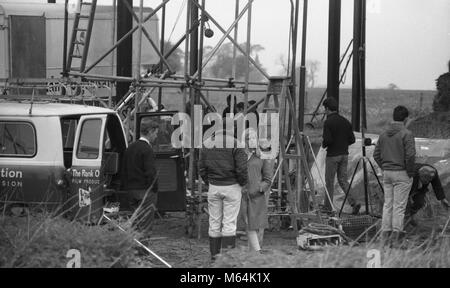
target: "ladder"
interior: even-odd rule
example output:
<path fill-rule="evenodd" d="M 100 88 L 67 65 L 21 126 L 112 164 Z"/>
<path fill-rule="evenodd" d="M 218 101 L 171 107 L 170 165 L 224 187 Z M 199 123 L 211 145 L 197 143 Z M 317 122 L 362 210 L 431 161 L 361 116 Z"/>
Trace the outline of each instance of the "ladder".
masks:
<path fill-rule="evenodd" d="M 90 2 L 79 0 L 79 10 L 75 14 L 71 39 L 70 42 L 70 48 L 69 48 L 66 72 L 78 72 L 82 73 L 86 67 L 86 63 L 92 31 L 95 13 L 96 8 L 97 0 L 93 0 Z"/>
<path fill-rule="evenodd" d="M 318 211 L 318 217 L 321 221 L 320 211 L 315 196 L 314 182 L 310 172 L 307 160 L 307 151 L 305 148 L 306 144 L 304 135 L 300 133 L 297 121 L 295 117 L 295 108 L 293 102 L 292 95 L 290 91 L 291 81 L 290 77 L 270 77 L 262 111 L 265 113 L 278 113 L 279 117 L 279 151 L 280 151 L 278 164 L 280 167 L 279 172 L 278 191 L 279 195 L 278 199 L 281 199 L 282 184 L 282 180 L 284 180 L 288 193 L 288 202 L 289 200 L 293 220 L 295 220 L 299 214 L 299 209 L 303 213 L 309 212 L 309 198 L 311 198 L 314 210 Z M 292 136 L 295 146 L 295 152 L 291 152 L 287 145 L 285 137 L 286 119 L 292 119 L 293 132 Z M 294 158 L 296 165 L 296 188 L 292 187 L 288 160 Z M 293 225 L 294 229 L 297 230 L 296 220 Z M 273 105 L 270 105 L 270 98 L 273 98 Z M 305 180 L 307 184 L 309 189 L 306 189 Z"/>

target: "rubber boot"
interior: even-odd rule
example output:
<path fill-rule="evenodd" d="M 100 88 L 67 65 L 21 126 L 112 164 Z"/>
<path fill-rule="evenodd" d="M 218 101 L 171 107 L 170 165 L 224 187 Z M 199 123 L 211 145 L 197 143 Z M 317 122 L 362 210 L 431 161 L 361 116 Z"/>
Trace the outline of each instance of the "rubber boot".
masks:
<path fill-rule="evenodd" d="M 235 248 L 236 246 L 236 236 L 225 236 L 227 237 L 222 237 L 222 251 L 224 251 L 225 252 Z"/>
<path fill-rule="evenodd" d="M 391 236 L 391 246 L 392 248 L 401 249 L 403 245 L 402 246 L 404 239 L 404 232 L 394 231 Z"/>
<path fill-rule="evenodd" d="M 380 237 L 380 243 L 382 247 L 390 246 L 391 231 L 382 231 Z"/>
<path fill-rule="evenodd" d="M 220 254 L 221 250 L 222 242 L 222 238 L 220 237 L 209 237 L 210 249 L 211 256 L 211 260 L 213 261 L 215 260 L 217 255 Z"/>

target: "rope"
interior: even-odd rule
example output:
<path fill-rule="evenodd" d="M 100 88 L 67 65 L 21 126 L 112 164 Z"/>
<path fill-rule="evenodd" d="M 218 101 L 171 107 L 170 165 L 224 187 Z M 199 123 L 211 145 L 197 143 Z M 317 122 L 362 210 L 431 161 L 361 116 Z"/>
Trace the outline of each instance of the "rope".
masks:
<path fill-rule="evenodd" d="M 315 164 L 318 171 L 319 177 L 325 189 L 326 195 L 328 199 L 331 204 L 332 210 L 335 211 L 336 211 L 336 209 L 333 202 L 330 197 L 327 189 L 325 181 L 323 179 L 318 166 L 316 157 L 315 156 L 312 146 L 310 141 L 309 136 L 306 135 L 306 139 L 307 139 L 309 145 L 312 152 L 311 154 L 313 155 L 314 160 L 314 164 Z"/>
<path fill-rule="evenodd" d="M 155 257 L 160 261 L 166 266 L 169 268 L 171 268 L 173 267 L 169 264 L 163 259 L 139 241 L 137 239 L 133 238 L 134 241 L 140 246 Z M 114 222 L 114 221 L 104 214 L 101 216 L 103 217 L 113 224 L 122 231 L 126 233 L 126 231 L 119 225 Z"/>
<path fill-rule="evenodd" d="M 369 227 L 354 240 L 351 246 L 352 247 L 358 243 L 358 241 L 372 229 L 378 225 L 381 221 L 382 220 L 377 220 L 376 222 Z M 381 232 L 381 228 L 375 235 L 372 240 L 376 239 L 380 232 Z M 372 243 L 372 242 L 373 241 L 369 242 Z"/>
<path fill-rule="evenodd" d="M 444 226 L 442 231 L 441 232 L 440 236 L 443 237 L 445 233 L 445 232 L 447 229 L 450 223 L 450 215 L 445 225 Z"/>
<path fill-rule="evenodd" d="M 181 14 L 183 10 L 186 3 L 186 0 L 184 0 L 180 7 L 177 17 L 171 32 L 168 38 L 167 42 L 170 42 L 170 40 L 176 27 L 181 16 Z M 189 13 L 189 12 L 190 11 L 186 12 Z"/>

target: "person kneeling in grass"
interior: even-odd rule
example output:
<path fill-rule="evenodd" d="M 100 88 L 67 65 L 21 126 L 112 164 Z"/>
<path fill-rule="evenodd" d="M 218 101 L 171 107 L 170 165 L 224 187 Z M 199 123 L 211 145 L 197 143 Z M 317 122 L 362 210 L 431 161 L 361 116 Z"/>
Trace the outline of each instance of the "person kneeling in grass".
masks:
<path fill-rule="evenodd" d="M 449 209 L 449 203 L 446 197 L 436 168 L 427 164 L 415 163 L 415 173 L 413 178 L 413 182 L 411 190 L 409 194 L 409 199 L 406 210 L 406 216 L 409 217 L 409 223 L 413 226 L 417 226 L 417 223 L 413 216 L 421 209 L 425 206 L 426 202 L 425 198 L 427 193 L 429 190 L 430 183 L 436 197 L 442 204 L 445 208 Z"/>

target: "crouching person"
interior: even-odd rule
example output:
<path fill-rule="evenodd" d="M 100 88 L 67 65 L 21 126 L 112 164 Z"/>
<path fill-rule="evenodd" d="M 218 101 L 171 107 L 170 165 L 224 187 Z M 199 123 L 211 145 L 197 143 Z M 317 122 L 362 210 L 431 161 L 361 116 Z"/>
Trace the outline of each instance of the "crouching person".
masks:
<path fill-rule="evenodd" d="M 446 197 L 440 180 L 439 175 L 435 167 L 427 164 L 415 163 L 415 173 L 413 178 L 413 182 L 411 190 L 409 194 L 409 199 L 406 210 L 406 215 L 409 219 L 409 223 L 413 226 L 417 226 L 417 222 L 415 221 L 414 216 L 418 211 L 424 207 L 426 203 L 425 198 L 429 187 L 431 183 L 431 185 L 436 197 L 442 204 L 445 208 L 449 209 L 449 203 Z"/>
<path fill-rule="evenodd" d="M 156 139 L 159 131 L 159 126 L 157 122 L 145 119 L 141 122 L 140 129 L 140 133 L 141 137 L 130 145 L 127 149 L 124 154 L 122 169 L 122 190 L 127 191 L 130 207 L 134 212 L 132 220 L 133 227 L 143 232 L 150 231 L 156 210 L 158 185 L 157 184 L 157 171 L 155 165 L 155 159 L 152 144 Z"/>
<path fill-rule="evenodd" d="M 212 261 L 216 255 L 220 253 L 222 248 L 228 249 L 235 248 L 237 219 L 240 208 L 242 187 L 247 184 L 247 157 L 244 149 L 237 148 L 235 140 L 233 136 L 233 132 L 217 131 L 214 135 L 205 141 L 205 148 L 201 150 L 199 158 L 199 173 L 205 183 L 209 185 L 208 196 L 209 230 L 210 249 Z M 236 148 L 227 147 L 226 143 Z"/>

